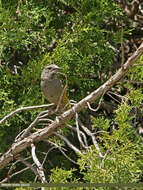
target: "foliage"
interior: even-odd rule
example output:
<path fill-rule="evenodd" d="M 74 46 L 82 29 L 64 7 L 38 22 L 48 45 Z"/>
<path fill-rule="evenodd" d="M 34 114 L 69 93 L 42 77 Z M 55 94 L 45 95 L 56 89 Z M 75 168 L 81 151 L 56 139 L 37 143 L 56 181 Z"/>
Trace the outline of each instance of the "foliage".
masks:
<path fill-rule="evenodd" d="M 121 127 L 116 129 L 112 132 L 105 132 L 101 133 L 100 137 L 98 137 L 100 142 L 101 147 L 100 147 L 106 156 L 103 160 L 99 157 L 97 151 L 93 145 L 91 153 L 86 153 L 81 156 L 78 161 L 79 165 L 80 165 L 80 169 L 83 174 L 86 181 L 92 183 L 103 183 L 107 182 L 116 183 L 122 183 L 137 182 L 142 175 L 142 168 L 140 152 L 142 152 L 142 144 L 139 137 L 134 136 L 135 131 L 133 129 L 129 124 L 130 119 L 129 114 L 129 105 L 123 104 L 116 110 L 116 114 L 115 121 Z M 97 123 L 97 119 L 95 119 L 95 124 Z M 102 123 L 102 117 L 101 120 Z"/>
<path fill-rule="evenodd" d="M 57 183 L 55 182 L 61 182 L 65 183 L 66 182 L 70 182 L 72 178 L 72 175 L 75 169 L 71 169 L 68 171 L 62 170 L 61 168 L 57 168 L 51 171 L 52 173 L 50 177 L 50 181 Z"/>
<path fill-rule="evenodd" d="M 10 0 L 12 1 L 1 0 L 0 7 L 0 78 L 0 106 L 1 110 L 0 114 L 0 118 L 21 106 L 39 105 L 48 102 L 42 96 L 40 88 L 40 75 L 43 68 L 50 63 L 54 63 L 60 66 L 63 73 L 67 74 L 68 82 L 68 88 L 69 98 L 78 101 L 97 88 L 119 67 L 120 63 L 120 57 L 117 52 L 120 46 L 121 28 L 120 26 L 124 20 L 125 16 L 119 7 L 114 1 L 104 0 L 82 0 L 73 0 L 69 1 L 65 0 L 45 0 L 41 1 L 31 0 Z M 108 114 L 103 111 L 99 110 L 96 116 L 90 112 L 91 126 L 87 126 L 94 132 L 102 152 L 106 155 L 105 159 L 101 159 L 92 143 L 90 145 L 91 151 L 83 151 L 83 155 L 77 155 L 68 149 L 64 143 L 53 137 L 50 138 L 51 141 L 67 149 L 68 156 L 74 160 L 78 159 L 77 164 L 72 164 L 60 153 L 56 150 L 51 152 L 45 165 L 47 180 L 51 182 L 90 182 L 95 183 L 99 182 L 103 183 L 108 182 L 138 182 L 142 181 L 142 141 L 141 137 L 137 136 L 131 124 L 132 120 L 136 118 L 136 114 L 133 110 L 136 108 L 142 109 L 143 96 L 142 93 L 143 90 L 142 85 L 133 84 L 129 81 L 137 81 L 142 82 L 143 78 L 143 67 L 141 67 L 143 56 L 137 61 L 138 66 L 133 67 L 128 74 L 125 81 L 121 81 L 115 88 L 125 99 L 116 105 L 119 107 L 112 113 Z M 17 114 L 0 127 L 0 152 L 2 153 L 8 149 L 19 132 L 26 128 L 34 119 L 38 111 L 30 111 Z M 19 176 L 10 180 L 13 181 L 34 181 L 33 176 L 26 171 L 23 179 Z M 43 152 L 51 147 L 42 142 L 38 144 L 40 160 L 42 160 L 44 156 Z M 69 137 L 72 143 L 80 147 L 77 137 L 73 136 L 65 129 L 59 131 Z M 130 28 L 124 27 L 125 38 L 132 32 Z M 85 118 L 89 115 L 83 111 L 81 118 L 83 113 Z M 29 155 L 28 149 L 22 154 Z M 7 173 L 6 169 L 0 178 Z M 107 101 L 114 102 L 107 97 Z M 114 120 L 114 126 L 110 125 Z M 72 125 L 75 122 L 71 121 Z"/>

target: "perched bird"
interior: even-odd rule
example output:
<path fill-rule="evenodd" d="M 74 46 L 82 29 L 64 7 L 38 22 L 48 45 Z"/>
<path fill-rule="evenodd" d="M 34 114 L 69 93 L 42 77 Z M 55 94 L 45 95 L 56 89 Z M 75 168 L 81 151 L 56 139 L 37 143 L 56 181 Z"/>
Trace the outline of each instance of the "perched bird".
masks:
<path fill-rule="evenodd" d="M 70 108 L 69 100 L 67 96 L 65 86 L 60 78 L 60 72 L 59 74 L 60 69 L 57 65 L 53 64 L 51 64 L 44 68 L 41 74 L 41 89 L 44 95 L 48 100 L 50 102 L 55 104 L 59 109 L 60 110 L 65 110 L 69 108 Z"/>

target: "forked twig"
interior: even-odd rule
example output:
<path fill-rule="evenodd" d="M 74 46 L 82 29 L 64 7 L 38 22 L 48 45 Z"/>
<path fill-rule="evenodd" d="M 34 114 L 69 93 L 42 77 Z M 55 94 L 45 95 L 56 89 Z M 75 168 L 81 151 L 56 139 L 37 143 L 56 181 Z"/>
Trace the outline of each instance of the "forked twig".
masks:
<path fill-rule="evenodd" d="M 15 143 L 20 141 L 26 137 L 27 136 L 28 136 L 32 128 L 37 124 L 38 124 L 39 121 L 41 121 L 41 118 L 46 117 L 56 112 L 52 110 L 45 110 L 47 111 L 40 112 L 33 122 L 25 129 L 21 132 L 20 131 L 20 135 L 19 133 L 18 135 L 15 139 Z"/>
<path fill-rule="evenodd" d="M 78 119 L 78 115 L 76 112 L 76 118 L 75 116 L 76 121 L 74 122 L 76 122 L 76 126 L 78 139 L 83 148 L 84 148 L 88 150 L 89 148 L 87 142 L 86 140 L 84 145 L 84 141 L 83 143 L 82 139 L 80 135 L 81 133 L 80 132 L 79 125 L 78 121 L 79 123 Z"/>
<path fill-rule="evenodd" d="M 47 142 L 53 145 L 57 148 L 59 149 L 59 150 L 68 160 L 77 165 L 77 163 L 72 159 L 68 156 L 67 155 L 62 149 L 63 149 L 63 148 L 59 146 L 55 143 L 54 143 L 51 141 L 47 140 Z"/>
<path fill-rule="evenodd" d="M 53 104 L 48 104 L 33 106 L 28 106 L 19 108 L 13 111 L 9 114 L 4 117 L 4 118 L 0 120 L 0 126 L 2 124 L 8 119 L 17 113 L 22 111 L 35 109 L 46 108 L 53 106 L 55 104 L 51 103 Z"/>
<path fill-rule="evenodd" d="M 104 158 L 103 154 L 101 152 L 95 137 L 91 131 L 83 125 L 83 124 L 79 119 L 79 123 L 80 125 L 86 133 L 90 136 L 91 136 L 92 140 L 93 143 L 98 153 L 101 158 Z"/>
<path fill-rule="evenodd" d="M 66 142 L 67 145 L 75 152 L 79 154 L 82 154 L 80 150 L 73 145 L 66 137 L 62 135 L 55 132 L 52 134 L 54 134 L 59 137 Z"/>

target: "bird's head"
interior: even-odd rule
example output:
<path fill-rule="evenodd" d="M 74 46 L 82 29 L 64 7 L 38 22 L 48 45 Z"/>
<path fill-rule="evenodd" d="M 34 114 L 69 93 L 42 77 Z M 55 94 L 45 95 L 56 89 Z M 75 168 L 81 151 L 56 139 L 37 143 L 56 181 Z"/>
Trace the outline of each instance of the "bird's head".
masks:
<path fill-rule="evenodd" d="M 52 64 L 50 65 L 47 66 L 47 68 L 46 66 L 42 72 L 41 77 L 42 80 L 46 79 L 44 80 L 53 80 L 56 76 L 57 78 L 58 73 L 59 75 L 60 67 L 56 66 L 58 65 Z"/>

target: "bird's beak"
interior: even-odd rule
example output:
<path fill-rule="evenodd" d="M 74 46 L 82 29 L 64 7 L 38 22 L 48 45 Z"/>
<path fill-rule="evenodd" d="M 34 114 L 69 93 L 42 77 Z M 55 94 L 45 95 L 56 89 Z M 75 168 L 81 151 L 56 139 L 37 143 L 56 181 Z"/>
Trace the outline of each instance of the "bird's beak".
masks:
<path fill-rule="evenodd" d="M 60 70 L 60 66 L 59 68 L 56 64 L 53 69 L 56 71 L 59 71 Z"/>

